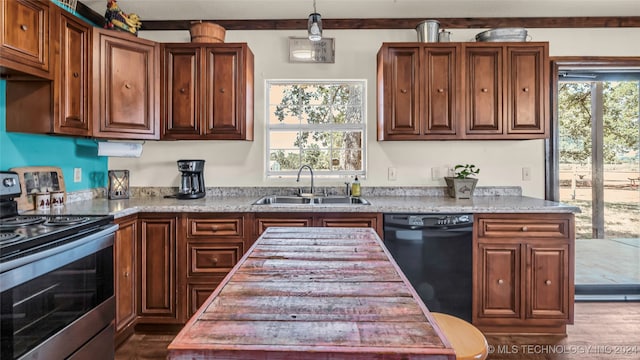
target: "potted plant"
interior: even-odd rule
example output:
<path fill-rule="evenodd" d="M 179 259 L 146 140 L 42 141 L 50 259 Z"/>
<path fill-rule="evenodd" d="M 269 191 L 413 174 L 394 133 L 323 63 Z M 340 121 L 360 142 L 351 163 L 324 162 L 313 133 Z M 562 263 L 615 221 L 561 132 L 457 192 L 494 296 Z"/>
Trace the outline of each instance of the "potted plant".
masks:
<path fill-rule="evenodd" d="M 454 167 L 454 177 L 445 177 L 445 181 L 447 186 L 448 192 L 451 197 L 458 199 L 467 199 L 472 198 L 478 179 L 472 176 L 477 175 L 481 170 L 472 164 L 467 164 L 463 165 L 459 164 Z"/>

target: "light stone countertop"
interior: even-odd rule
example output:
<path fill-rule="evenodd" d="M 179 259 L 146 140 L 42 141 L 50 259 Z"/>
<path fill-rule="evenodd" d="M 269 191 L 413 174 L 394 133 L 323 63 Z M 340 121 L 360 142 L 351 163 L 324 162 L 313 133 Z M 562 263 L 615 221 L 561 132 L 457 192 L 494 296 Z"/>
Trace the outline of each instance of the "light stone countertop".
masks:
<path fill-rule="evenodd" d="M 145 197 L 120 200 L 109 200 L 102 198 L 72 202 L 67 204 L 62 210 L 40 211 L 28 212 L 32 214 L 92 215 L 110 214 L 117 218 L 137 213 L 202 212 L 369 212 L 392 213 L 579 213 L 579 208 L 571 205 L 523 196 L 502 195 L 488 196 L 477 196 L 467 200 L 458 200 L 443 196 L 362 196 L 372 204 L 368 205 L 309 204 L 299 205 L 252 205 L 260 196 L 208 196 L 204 198 L 192 200 L 182 200 L 158 197 Z"/>

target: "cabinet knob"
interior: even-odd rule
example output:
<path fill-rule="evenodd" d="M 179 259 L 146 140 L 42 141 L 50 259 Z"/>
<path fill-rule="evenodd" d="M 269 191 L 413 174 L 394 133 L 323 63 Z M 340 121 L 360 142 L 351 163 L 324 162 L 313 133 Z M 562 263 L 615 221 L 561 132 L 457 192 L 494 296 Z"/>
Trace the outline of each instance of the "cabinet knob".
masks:
<path fill-rule="evenodd" d="M 500 279 L 496 282 L 499 284 L 503 284 L 504 282 L 504 280 L 502 279 Z"/>
<path fill-rule="evenodd" d="M 522 232 L 527 232 L 528 230 L 527 226 L 523 226 L 522 228 Z"/>
<path fill-rule="evenodd" d="M 213 258 L 212 261 L 215 265 L 216 264 L 218 263 L 218 259 L 217 258 Z"/>
<path fill-rule="evenodd" d="M 183 94 L 186 92 L 186 89 L 184 88 L 182 88 L 178 91 Z"/>
<path fill-rule="evenodd" d="M 487 88 L 483 88 L 482 87 L 481 92 L 485 93 L 489 91 L 488 90 Z"/>
<path fill-rule="evenodd" d="M 225 88 L 221 88 L 220 91 L 220 93 L 225 93 Z"/>
<path fill-rule="evenodd" d="M 443 93 L 444 91 L 444 89 L 440 88 L 438 89 L 437 90 L 438 93 Z"/>
<path fill-rule="evenodd" d="M 79 77 L 79 73 L 78 72 L 74 72 L 73 75 L 74 78 L 78 78 Z"/>
<path fill-rule="evenodd" d="M 24 24 L 21 24 L 20 27 L 21 30 L 26 31 L 28 30 L 28 26 Z"/>
<path fill-rule="evenodd" d="M 130 89 L 131 87 L 132 86 L 128 83 L 125 83 L 124 87 L 127 89 Z"/>
<path fill-rule="evenodd" d="M 404 94 L 408 92 L 407 91 L 406 89 L 401 89 L 400 92 Z"/>
<path fill-rule="evenodd" d="M 529 88 L 526 88 L 526 87 L 521 90 L 524 92 L 528 92 L 529 90 Z"/>
<path fill-rule="evenodd" d="M 129 276 L 129 272 L 127 271 L 125 271 L 123 275 L 124 275 L 125 278 L 128 278 Z"/>
<path fill-rule="evenodd" d="M 546 280 L 545 283 L 547 285 L 551 285 L 551 280 Z"/>

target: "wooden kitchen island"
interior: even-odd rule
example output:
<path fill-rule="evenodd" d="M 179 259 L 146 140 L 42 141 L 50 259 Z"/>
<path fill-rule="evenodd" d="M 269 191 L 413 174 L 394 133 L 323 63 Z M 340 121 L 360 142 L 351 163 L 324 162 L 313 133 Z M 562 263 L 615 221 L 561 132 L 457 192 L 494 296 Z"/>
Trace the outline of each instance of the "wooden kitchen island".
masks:
<path fill-rule="evenodd" d="M 168 359 L 333 359 L 398 359 L 455 359 L 455 353 L 424 305 L 382 244 L 374 230 L 367 228 L 269 228 L 256 242 L 185 326 L 168 347 Z"/>

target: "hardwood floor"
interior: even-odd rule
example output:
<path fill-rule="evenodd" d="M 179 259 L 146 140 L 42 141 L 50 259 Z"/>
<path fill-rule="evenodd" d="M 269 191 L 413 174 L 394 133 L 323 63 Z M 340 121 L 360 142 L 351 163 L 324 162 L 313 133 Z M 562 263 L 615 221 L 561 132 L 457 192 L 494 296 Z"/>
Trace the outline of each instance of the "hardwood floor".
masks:
<path fill-rule="evenodd" d="M 575 306 L 575 324 L 568 326 L 567 336 L 487 336 L 490 352 L 488 359 L 494 360 L 640 360 L 640 302 L 578 302 Z M 154 359 L 166 359 L 166 348 L 176 334 L 135 334 L 116 350 L 115 360 Z"/>

